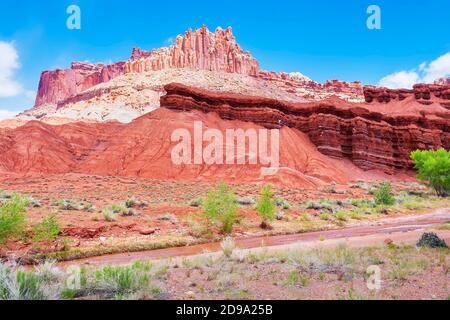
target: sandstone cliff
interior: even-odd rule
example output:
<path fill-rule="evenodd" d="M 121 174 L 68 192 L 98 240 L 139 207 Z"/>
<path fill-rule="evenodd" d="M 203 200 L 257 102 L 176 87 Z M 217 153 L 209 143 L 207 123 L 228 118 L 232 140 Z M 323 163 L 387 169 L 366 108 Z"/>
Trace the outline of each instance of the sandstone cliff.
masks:
<path fill-rule="evenodd" d="M 292 127 L 307 134 L 311 140 L 323 154 L 337 158 L 347 158 L 362 169 L 379 169 L 392 173 L 396 169 L 403 169 L 411 167 L 410 152 L 416 149 L 443 148 L 450 149 L 450 112 L 443 107 L 450 98 L 447 93 L 449 86 L 418 86 L 408 94 L 415 95 L 408 100 L 409 106 L 396 104 L 391 98 L 403 99 L 404 91 L 394 93 L 383 89 L 379 93 L 372 88 L 366 88 L 366 99 L 372 101 L 374 97 L 388 105 L 352 104 L 335 98 L 315 103 L 291 103 L 265 98 L 211 92 L 176 84 L 171 84 L 164 87 L 168 95 L 161 97 L 161 106 L 175 110 L 200 110 L 204 112 L 216 112 L 224 119 L 249 121 L 270 128 Z M 413 99 L 425 97 L 430 102 L 430 106 L 424 106 Z M 422 112 L 415 112 L 421 107 Z"/>
<path fill-rule="evenodd" d="M 61 101 L 82 92 L 83 91 L 100 83 L 106 82 L 124 73 L 125 62 L 120 62 L 109 65 L 78 62 L 74 62 L 70 69 L 51 71 L 46 71 L 42 73 L 39 83 L 35 106 L 39 106 L 45 104 L 56 104 Z"/>
<path fill-rule="evenodd" d="M 256 59 L 253 58 L 249 52 L 244 52 L 241 47 L 237 44 L 234 36 L 231 27 L 226 29 L 217 28 L 215 32 L 211 32 L 204 26 L 194 31 L 188 30 L 184 36 L 179 35 L 175 40 L 174 44 L 168 48 L 157 49 L 150 52 L 146 52 L 139 49 L 134 49 L 131 60 L 126 63 L 125 72 L 139 72 L 154 71 L 172 68 L 186 68 L 243 74 L 257 76 L 259 69 L 259 65 Z"/>

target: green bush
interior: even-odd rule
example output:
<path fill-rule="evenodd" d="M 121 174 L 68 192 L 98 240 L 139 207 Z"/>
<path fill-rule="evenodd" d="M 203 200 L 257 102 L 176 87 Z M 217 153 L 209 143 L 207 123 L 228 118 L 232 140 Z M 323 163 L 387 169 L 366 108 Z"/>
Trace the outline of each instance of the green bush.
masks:
<path fill-rule="evenodd" d="M 424 233 L 417 243 L 417 246 L 421 247 L 442 248 L 448 248 L 448 247 L 445 241 L 439 238 L 435 233 L 431 232 L 429 233 Z"/>
<path fill-rule="evenodd" d="M 415 164 L 415 168 L 418 172 L 417 177 L 418 179 L 427 183 L 436 191 L 437 195 L 442 197 L 450 195 L 450 152 L 442 148 L 438 150 L 417 150 L 411 153 L 411 158 Z"/>
<path fill-rule="evenodd" d="M 102 211 L 105 221 L 109 222 L 113 222 L 116 221 L 116 216 L 117 214 L 110 208 L 106 208 Z"/>
<path fill-rule="evenodd" d="M 41 222 L 34 227 L 34 232 L 33 241 L 37 242 L 44 241 L 51 241 L 56 239 L 59 234 L 61 230 L 57 218 L 55 214 L 52 214 L 47 217 L 43 218 Z"/>
<path fill-rule="evenodd" d="M 33 272 L 29 272 L 22 269 L 12 269 L 1 263 L 0 264 L 0 300 L 42 300 L 47 299 L 43 289 L 43 282 L 41 278 Z"/>
<path fill-rule="evenodd" d="M 391 188 L 391 184 L 388 182 L 383 182 L 375 189 L 374 193 L 375 203 L 378 205 L 387 205 L 389 206 L 395 204 L 395 199 L 392 193 Z"/>
<path fill-rule="evenodd" d="M 330 217 L 328 213 L 322 212 L 319 216 L 320 219 L 326 221 L 330 219 Z"/>
<path fill-rule="evenodd" d="M 130 198 L 129 198 L 125 201 L 125 205 L 127 208 L 131 208 L 137 205 L 138 201 L 137 202 L 136 198 L 132 197 Z"/>
<path fill-rule="evenodd" d="M 265 185 L 262 189 L 257 201 L 256 209 L 258 213 L 262 220 L 261 226 L 266 225 L 268 221 L 274 221 L 275 217 L 276 206 L 273 192 L 272 191 L 272 187 L 269 185 Z"/>
<path fill-rule="evenodd" d="M 235 222 L 236 222 L 237 212 L 238 207 L 235 194 L 223 181 L 217 187 L 210 190 L 205 198 L 202 202 L 203 210 L 204 217 L 211 223 L 212 222 L 219 221 L 221 225 L 220 228 L 222 233 L 227 234 L 231 233 Z"/>
<path fill-rule="evenodd" d="M 0 244 L 2 244 L 12 237 L 16 237 L 21 235 L 24 231 L 26 223 L 25 212 L 28 204 L 28 200 L 18 195 L 14 195 L 14 196 L 0 207 Z"/>

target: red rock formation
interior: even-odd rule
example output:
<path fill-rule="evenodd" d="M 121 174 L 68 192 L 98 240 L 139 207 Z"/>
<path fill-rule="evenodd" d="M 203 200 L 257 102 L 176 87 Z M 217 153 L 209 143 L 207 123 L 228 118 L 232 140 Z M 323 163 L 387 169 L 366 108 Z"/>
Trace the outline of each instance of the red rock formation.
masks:
<path fill-rule="evenodd" d="M 137 176 L 161 179 L 199 179 L 215 181 L 219 179 L 235 182 L 251 182 L 268 180 L 274 183 L 299 186 L 317 186 L 331 181 L 342 182 L 364 178 L 366 174 L 362 169 L 379 169 L 393 174 L 399 169 L 410 168 L 409 154 L 411 150 L 444 147 L 450 150 L 450 112 L 434 102 L 433 92 L 430 106 L 419 105 L 413 96 L 400 102 L 393 100 L 388 103 L 350 103 L 334 98 L 312 103 L 291 103 L 265 98 L 211 92 L 176 84 L 166 85 L 167 95 L 161 98 L 162 108 L 139 118 L 128 124 L 110 123 L 73 123 L 55 126 L 33 121 L 15 129 L 0 129 L 0 173 L 38 173 L 42 174 L 74 172 L 104 175 Z M 176 165 L 171 161 L 171 152 L 176 143 L 170 140 L 175 129 L 185 129 L 192 133 L 194 121 L 201 121 L 205 128 L 216 128 L 223 133 L 229 128 L 238 129 L 280 128 L 280 171 L 273 177 L 260 178 L 261 165 L 222 165 L 218 164 Z M 400 113 L 394 109 L 400 107 L 405 109 Z M 432 92 L 440 91 L 433 87 Z M 178 112 L 185 109 L 191 112 Z"/>
<path fill-rule="evenodd" d="M 126 72 L 136 72 L 155 71 L 170 68 L 187 68 L 235 73 L 257 76 L 259 69 L 259 65 L 249 52 L 244 52 L 237 43 L 233 35 L 231 27 L 225 30 L 219 28 L 213 33 L 204 26 L 194 31 L 190 30 L 186 32 L 184 36 L 178 36 L 172 46 L 147 52 L 134 48 L 131 60 L 126 62 Z"/>
<path fill-rule="evenodd" d="M 75 95 L 87 89 L 100 83 L 108 81 L 124 73 L 125 62 L 120 62 L 109 65 L 84 63 L 82 62 L 74 62 L 70 69 L 43 72 L 40 79 L 37 96 L 35 102 L 35 106 L 39 106 L 47 103 L 52 104 L 56 104 L 62 100 L 66 99 Z"/>
<path fill-rule="evenodd" d="M 174 44 L 167 48 L 158 49 L 148 52 L 134 47 L 130 61 L 120 62 L 109 65 L 74 62 L 70 69 L 47 71 L 43 72 L 40 79 L 38 91 L 35 103 L 35 107 L 45 104 L 57 104 L 72 97 L 93 86 L 110 80 L 125 73 L 161 70 L 169 68 L 187 68 L 243 74 L 257 76 L 259 69 L 259 65 L 249 52 L 244 52 L 236 42 L 231 27 L 223 31 L 220 27 L 213 33 L 204 26 L 194 31 L 187 31 L 184 36 L 178 36 Z"/>
<path fill-rule="evenodd" d="M 414 97 L 419 102 L 423 104 L 430 104 L 436 100 L 450 100 L 450 85 L 424 84 L 418 84 L 413 86 L 413 89 L 391 89 L 380 87 L 368 86 L 364 87 L 364 94 L 366 102 L 371 103 L 374 101 L 381 103 L 388 103 L 392 100 L 402 101 L 410 97 Z"/>
<path fill-rule="evenodd" d="M 351 82 L 352 83 L 336 80 L 330 80 L 323 84 L 320 84 L 299 73 L 272 72 L 270 71 L 260 71 L 258 77 L 266 81 L 274 82 L 280 88 L 289 93 L 297 94 L 299 96 L 312 100 L 319 101 L 332 94 L 337 94 L 348 100 L 363 101 L 363 87 L 359 81 Z"/>
<path fill-rule="evenodd" d="M 450 85 L 450 77 L 446 77 L 448 78 L 442 78 L 435 81 L 434 84 L 441 85 Z"/>
<path fill-rule="evenodd" d="M 265 98 L 243 96 L 234 94 L 215 93 L 178 84 L 171 84 L 164 87 L 168 95 L 161 97 L 161 106 L 176 110 L 200 110 L 204 112 L 216 112 L 224 119 L 251 121 L 269 128 L 280 128 L 285 126 L 295 128 L 307 134 L 311 140 L 321 152 L 332 157 L 349 159 L 358 166 L 364 169 L 381 169 L 387 172 L 392 172 L 396 168 L 408 168 L 412 165 L 408 155 L 412 150 L 444 147 L 450 150 L 450 113 L 440 109 L 430 117 L 425 117 L 425 113 L 407 114 L 398 114 L 384 110 L 380 112 L 373 110 L 370 105 L 362 104 L 350 104 L 338 99 L 331 99 L 324 102 L 300 104 L 289 103 Z M 432 92 L 440 92 L 439 88 L 431 87 Z M 373 93 L 373 89 L 367 89 L 366 94 Z M 418 87 L 414 90 L 423 90 L 423 87 Z M 392 109 L 398 106 L 392 102 Z"/>
<path fill-rule="evenodd" d="M 348 82 L 337 80 L 327 80 L 323 86 L 326 90 L 330 91 L 339 92 L 358 94 L 363 94 L 363 87 L 360 81 Z"/>

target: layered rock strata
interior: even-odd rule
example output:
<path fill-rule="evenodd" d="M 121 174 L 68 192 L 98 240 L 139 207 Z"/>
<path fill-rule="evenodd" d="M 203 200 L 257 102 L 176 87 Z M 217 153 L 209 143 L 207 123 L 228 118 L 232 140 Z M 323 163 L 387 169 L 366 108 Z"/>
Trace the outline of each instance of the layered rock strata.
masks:
<path fill-rule="evenodd" d="M 285 126 L 295 128 L 307 134 L 311 140 L 323 154 L 337 158 L 347 158 L 362 169 L 380 169 L 391 174 L 396 169 L 406 169 L 411 167 L 410 152 L 416 149 L 445 148 L 450 150 L 450 112 L 442 111 L 427 117 L 423 114 L 408 114 L 382 113 L 373 108 L 367 103 L 353 104 L 337 99 L 330 99 L 322 102 L 308 103 L 291 103 L 265 98 L 211 92 L 178 84 L 164 86 L 167 94 L 161 98 L 161 107 L 182 111 L 199 110 L 206 112 L 217 112 L 222 119 L 249 121 L 270 128 L 280 128 Z M 366 97 L 374 97 L 378 100 L 391 104 L 394 109 L 398 106 L 391 99 L 403 99 L 403 91 L 395 92 L 376 92 L 371 87 L 365 91 Z M 428 97 L 428 91 L 434 96 L 446 97 L 448 88 L 432 86 L 418 86 L 410 93 Z M 390 98 L 387 102 L 386 95 Z"/>

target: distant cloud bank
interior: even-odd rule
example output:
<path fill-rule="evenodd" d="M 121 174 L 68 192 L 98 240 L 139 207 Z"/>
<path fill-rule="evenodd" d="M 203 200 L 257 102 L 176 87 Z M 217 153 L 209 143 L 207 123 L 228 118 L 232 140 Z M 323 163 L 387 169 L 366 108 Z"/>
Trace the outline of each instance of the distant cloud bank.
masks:
<path fill-rule="evenodd" d="M 419 65 L 417 69 L 406 71 L 401 71 L 390 74 L 381 79 L 378 84 L 381 86 L 394 89 L 401 88 L 412 88 L 413 85 L 419 83 L 432 83 L 436 80 L 441 78 L 450 77 L 450 51 L 430 63 L 426 62 Z"/>

